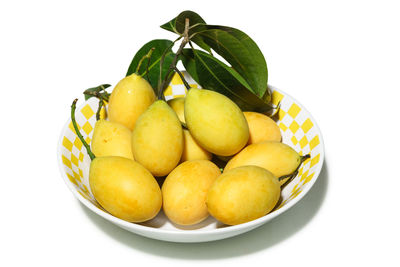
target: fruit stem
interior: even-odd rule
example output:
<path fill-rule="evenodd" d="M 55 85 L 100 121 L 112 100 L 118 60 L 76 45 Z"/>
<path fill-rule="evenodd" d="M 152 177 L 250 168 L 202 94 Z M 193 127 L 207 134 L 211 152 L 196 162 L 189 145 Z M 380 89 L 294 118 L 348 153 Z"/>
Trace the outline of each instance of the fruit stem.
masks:
<path fill-rule="evenodd" d="M 104 104 L 103 100 L 101 99 L 100 98 L 98 108 L 96 114 L 96 119 L 97 121 L 100 120 L 100 116 L 101 110 Z"/>
<path fill-rule="evenodd" d="M 279 103 L 275 106 L 277 107 L 272 107 L 274 108 L 272 109 L 276 111 L 273 111 L 273 113 L 269 115 L 268 116 L 272 118 L 278 114 L 280 110 L 281 106 L 281 101 L 279 101 Z"/>
<path fill-rule="evenodd" d="M 155 49 L 156 48 L 152 48 L 152 51 L 149 57 L 146 65 L 146 69 L 145 73 L 147 81 L 150 82 L 149 73 L 149 69 L 151 58 L 152 53 Z"/>
<path fill-rule="evenodd" d="M 184 127 L 182 128 L 188 130 L 187 124 L 183 122 L 181 122 L 181 126 Z"/>
<path fill-rule="evenodd" d="M 72 104 L 71 107 L 71 118 L 73 126 L 78 137 L 81 141 L 85 147 L 90 158 L 93 160 L 95 159 L 95 155 L 92 152 L 89 145 L 87 143 L 84 139 L 79 130 L 76 122 L 75 117 L 76 104 L 78 100 L 79 99 L 75 99 Z"/>
<path fill-rule="evenodd" d="M 301 161 L 299 166 L 299 168 L 301 164 L 306 160 L 310 158 L 310 154 L 306 154 L 308 155 L 301 156 Z"/>
<path fill-rule="evenodd" d="M 298 171 L 302 163 L 309 158 L 310 158 L 310 154 L 306 154 L 308 155 L 300 156 L 300 162 L 296 169 L 293 173 L 286 175 L 284 175 L 278 178 L 279 182 L 280 181 L 284 180 L 282 179 L 291 178 L 287 181 L 286 181 L 284 185 L 285 185 L 295 177 L 298 173 Z"/>
<path fill-rule="evenodd" d="M 184 84 L 187 90 L 191 89 L 190 88 L 190 85 L 188 83 L 185 79 L 183 73 L 182 75 L 181 70 L 180 72 L 176 66 L 175 66 L 174 70 L 176 71 L 174 72 L 177 72 Z"/>
<path fill-rule="evenodd" d="M 156 48 L 152 47 L 147 54 L 142 57 L 139 62 L 136 69 L 135 73 L 138 75 L 142 76 L 143 77 L 147 72 L 148 74 L 148 65 L 147 63 L 147 67 L 144 73 L 143 74 L 139 74 L 139 71 L 142 64 L 145 59 L 148 59 L 148 63 L 150 62 L 152 54 L 155 49 Z"/>
<path fill-rule="evenodd" d="M 171 71 L 175 70 L 178 59 L 182 51 L 185 46 L 189 41 L 190 40 L 188 35 L 189 27 L 189 18 L 185 18 L 185 28 L 183 34 L 182 33 L 183 39 L 176 53 L 172 63 L 171 64 L 167 72 L 166 76 L 161 85 L 158 89 L 158 99 L 162 99 L 165 86 Z"/>

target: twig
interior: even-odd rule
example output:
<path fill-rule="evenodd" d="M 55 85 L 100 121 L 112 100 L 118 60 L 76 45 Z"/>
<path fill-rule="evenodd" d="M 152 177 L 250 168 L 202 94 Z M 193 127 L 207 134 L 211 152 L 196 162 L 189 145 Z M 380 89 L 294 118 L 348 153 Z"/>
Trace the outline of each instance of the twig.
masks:
<path fill-rule="evenodd" d="M 169 46 L 165 49 L 161 57 L 160 62 L 159 79 L 158 78 L 157 88 L 159 92 L 161 86 L 162 80 L 162 71 L 164 63 L 165 57 L 167 53 L 174 45 L 174 44 L 182 38 L 182 36 L 180 36 Z"/>
<path fill-rule="evenodd" d="M 188 35 L 189 27 L 189 18 L 186 18 L 185 21 L 185 28 L 183 34 L 182 33 L 183 39 L 177 52 L 176 53 L 172 63 L 171 64 L 167 72 L 166 79 L 164 79 L 164 80 L 159 88 L 158 93 L 158 99 L 162 99 L 162 95 L 165 87 L 165 85 L 171 72 L 172 71 L 176 68 L 176 66 L 179 56 L 182 52 L 182 51 L 185 46 L 189 41 L 190 40 Z"/>
<path fill-rule="evenodd" d="M 175 66 L 175 69 L 174 67 L 175 72 L 177 72 L 184 84 L 187 90 L 189 90 L 191 88 L 187 81 L 185 80 L 184 76 L 179 69 Z"/>

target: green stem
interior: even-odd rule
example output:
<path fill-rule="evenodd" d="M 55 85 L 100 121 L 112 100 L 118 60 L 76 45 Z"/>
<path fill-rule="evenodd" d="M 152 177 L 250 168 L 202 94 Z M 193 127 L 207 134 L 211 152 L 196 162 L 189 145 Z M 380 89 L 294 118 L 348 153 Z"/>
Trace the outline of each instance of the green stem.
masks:
<path fill-rule="evenodd" d="M 290 174 L 286 175 L 284 175 L 278 178 L 279 181 L 281 181 L 287 178 L 291 178 L 289 180 L 285 182 L 285 186 L 288 182 L 288 181 L 292 180 L 298 173 L 298 171 L 302 163 L 309 158 L 310 158 L 310 154 L 306 154 L 308 155 L 300 156 L 300 162 L 298 166 L 294 172 Z"/>
<path fill-rule="evenodd" d="M 75 117 L 76 104 L 78 100 L 79 99 L 75 99 L 72 104 L 71 107 L 71 118 L 73 126 L 78 137 L 81 141 L 85 147 L 90 158 L 93 160 L 95 159 L 95 155 L 92 152 L 89 145 L 87 143 L 84 139 L 79 130 L 76 122 Z"/>
<path fill-rule="evenodd" d="M 149 68 L 151 59 L 152 53 L 155 49 L 156 48 L 151 49 L 153 50 L 150 55 L 147 61 L 145 74 L 146 76 L 147 81 L 150 82 L 149 73 Z"/>
<path fill-rule="evenodd" d="M 281 101 L 278 101 L 280 102 L 276 105 L 277 106 L 272 108 L 276 110 L 270 115 L 267 115 L 272 118 L 272 117 L 276 116 L 279 112 L 281 107 Z"/>
<path fill-rule="evenodd" d="M 310 154 L 306 154 L 308 155 L 301 156 L 301 161 L 299 166 L 300 168 L 300 166 L 303 162 L 311 157 Z"/>
<path fill-rule="evenodd" d="M 148 53 L 141 58 L 137 66 L 135 73 L 138 75 L 139 75 L 139 71 L 141 66 L 143 62 L 147 57 L 148 61 L 150 61 L 151 57 L 152 54 L 155 49 L 154 47 L 150 49 Z M 148 68 L 144 73 L 139 76 L 143 76 L 146 73 L 148 72 Z"/>
<path fill-rule="evenodd" d="M 182 51 L 185 46 L 189 41 L 190 40 L 188 35 L 189 27 L 189 18 L 186 18 L 185 21 L 185 27 L 182 37 L 183 35 L 183 39 L 181 43 L 179 48 L 176 53 L 172 63 L 171 64 L 168 70 L 165 78 L 161 85 L 158 89 L 159 89 L 158 94 L 158 99 L 162 99 L 162 97 L 166 83 L 171 72 L 172 71 L 176 68 L 176 66 L 179 56 L 182 52 Z"/>
<path fill-rule="evenodd" d="M 104 104 L 103 100 L 100 99 L 99 102 L 98 108 L 96 114 L 96 120 L 100 120 L 100 113 L 102 108 Z"/>

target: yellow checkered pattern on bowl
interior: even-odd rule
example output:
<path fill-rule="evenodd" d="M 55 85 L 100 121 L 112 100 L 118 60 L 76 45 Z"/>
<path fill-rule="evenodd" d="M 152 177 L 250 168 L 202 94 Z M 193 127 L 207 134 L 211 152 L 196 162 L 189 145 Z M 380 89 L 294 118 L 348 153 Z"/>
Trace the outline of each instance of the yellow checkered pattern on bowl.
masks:
<path fill-rule="evenodd" d="M 282 201 L 278 208 L 282 207 L 301 193 L 310 181 L 316 179 L 315 174 L 318 166 L 322 164 L 321 159 L 322 146 L 320 142 L 319 132 L 308 112 L 305 110 L 293 99 L 277 89 L 271 88 L 272 92 L 272 102 L 276 105 L 280 102 L 280 110 L 276 115 L 277 123 L 281 130 L 283 142 L 291 146 L 302 155 L 310 154 L 312 156 L 304 162 L 300 168 L 297 176 L 286 186 L 282 189 Z M 90 190 L 88 179 L 90 160 L 84 147 L 76 135 L 71 121 L 63 134 L 62 139 L 61 158 L 65 172 L 70 182 L 77 192 L 84 198 L 103 210 L 101 206 L 95 200 Z M 90 143 L 94 127 L 96 120 L 95 115 L 98 105 L 98 101 L 93 98 L 87 101 L 81 106 L 77 108 L 76 117 L 78 127 L 86 141 Z M 185 96 L 187 91 L 179 75 L 175 74 L 170 84 L 165 91 L 165 96 L 166 100 L 173 98 Z M 192 87 L 201 87 L 185 72 L 185 78 Z"/>

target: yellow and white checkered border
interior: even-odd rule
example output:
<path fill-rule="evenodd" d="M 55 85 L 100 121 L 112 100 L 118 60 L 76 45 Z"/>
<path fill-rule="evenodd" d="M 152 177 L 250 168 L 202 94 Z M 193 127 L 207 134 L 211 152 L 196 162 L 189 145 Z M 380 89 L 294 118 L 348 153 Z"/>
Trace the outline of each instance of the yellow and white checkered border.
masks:
<path fill-rule="evenodd" d="M 271 87 L 272 95 L 272 102 L 276 105 L 280 102 L 280 109 L 277 115 L 277 123 L 281 130 L 283 142 L 291 146 L 302 155 L 310 154 L 312 156 L 304 162 L 301 167 L 297 176 L 287 185 L 283 189 L 281 194 L 282 200 L 278 209 L 282 208 L 294 199 L 303 195 L 311 188 L 318 176 L 323 164 L 324 150 L 321 133 L 315 121 L 306 109 L 303 107 L 291 97 L 278 89 Z M 70 118 L 62 133 L 58 147 L 60 160 L 60 168 L 68 178 L 67 183 L 71 190 L 75 192 L 99 209 L 104 210 L 96 201 L 91 193 L 88 178 L 90 163 L 90 159 L 84 147 L 73 129 Z M 93 134 L 93 130 L 96 120 L 95 115 L 98 105 L 98 100 L 91 98 L 76 109 L 76 118 L 78 126 L 86 142 L 90 143 Z M 171 81 L 165 92 L 165 96 L 166 100 L 173 98 L 185 96 L 187 91 L 180 77 L 176 74 Z M 201 88 L 187 73 L 183 73 L 190 86 Z"/>
<path fill-rule="evenodd" d="M 315 121 L 307 110 L 300 104 L 291 97 L 276 88 L 271 87 L 272 93 L 272 102 L 276 105 L 280 102 L 280 109 L 277 115 L 277 123 L 281 130 L 282 136 L 282 142 L 289 145 L 302 155 L 310 154 L 310 158 L 303 162 L 296 177 L 282 190 L 282 201 L 278 209 L 284 206 L 289 202 L 298 196 L 306 189 L 310 189 L 318 176 L 323 164 L 324 152 L 323 142 L 321 133 Z"/>

